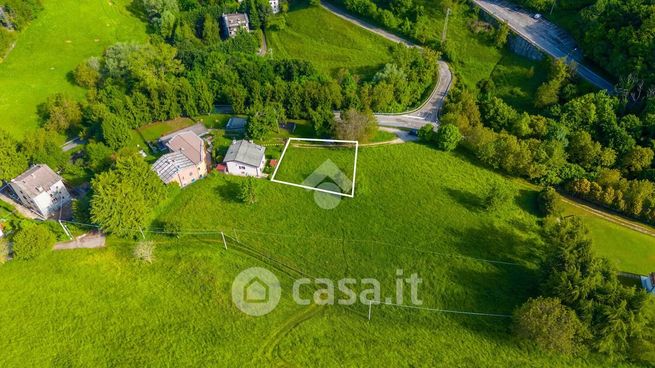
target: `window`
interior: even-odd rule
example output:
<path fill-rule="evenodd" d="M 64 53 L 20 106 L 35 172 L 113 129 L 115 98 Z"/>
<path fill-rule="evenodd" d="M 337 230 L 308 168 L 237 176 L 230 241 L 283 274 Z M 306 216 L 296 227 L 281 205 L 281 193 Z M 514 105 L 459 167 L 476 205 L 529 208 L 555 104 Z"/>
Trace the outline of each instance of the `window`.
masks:
<path fill-rule="evenodd" d="M 238 166 L 239 169 L 244 170 L 247 168 L 244 166 L 240 166 L 242 165 Z"/>

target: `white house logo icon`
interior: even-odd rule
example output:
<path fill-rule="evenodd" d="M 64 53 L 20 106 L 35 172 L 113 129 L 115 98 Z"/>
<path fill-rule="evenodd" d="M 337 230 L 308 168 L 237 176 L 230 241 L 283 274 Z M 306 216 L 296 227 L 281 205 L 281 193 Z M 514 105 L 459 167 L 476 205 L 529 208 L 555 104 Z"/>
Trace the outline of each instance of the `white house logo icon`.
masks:
<path fill-rule="evenodd" d="M 234 280 L 232 286 L 232 298 L 235 305 L 243 312 L 252 316 L 261 316 L 270 312 L 276 307 L 279 302 L 281 294 L 281 288 L 278 278 L 268 270 L 260 267 L 252 267 L 241 272 Z"/>
<path fill-rule="evenodd" d="M 328 159 L 305 179 L 301 185 L 307 188 L 314 188 L 315 191 L 314 196 L 315 203 L 320 207 L 324 209 L 332 209 L 338 206 L 342 196 L 352 197 L 354 189 L 353 181 L 348 178 L 333 161 Z"/>

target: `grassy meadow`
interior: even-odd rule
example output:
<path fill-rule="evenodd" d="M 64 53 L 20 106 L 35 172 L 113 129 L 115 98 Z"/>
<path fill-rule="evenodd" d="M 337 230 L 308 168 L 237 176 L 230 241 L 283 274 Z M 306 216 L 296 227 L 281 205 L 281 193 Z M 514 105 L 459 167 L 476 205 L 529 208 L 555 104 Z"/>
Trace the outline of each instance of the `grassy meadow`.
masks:
<path fill-rule="evenodd" d="M 581 217 L 589 229 L 591 237 L 594 243 L 594 248 L 597 254 L 613 261 L 617 268 L 621 271 L 641 274 L 645 275 L 651 272 L 655 272 L 655 237 L 628 228 L 609 221 L 585 210 L 570 205 L 566 205 L 566 213 L 575 215 Z M 648 225 L 638 224 L 639 226 L 648 227 Z"/>
<path fill-rule="evenodd" d="M 99 56 L 106 47 L 120 41 L 146 41 L 146 25 L 127 10 L 131 0 L 42 0 L 44 9 L 28 27 L 20 33 L 15 47 L 0 66 L 0 127 L 17 137 L 22 137 L 23 133 L 38 126 L 37 106 L 45 101 L 48 96 L 60 92 L 81 98 L 85 94 L 84 89 L 72 85 L 69 73 L 83 60 L 92 56 Z"/>
<path fill-rule="evenodd" d="M 157 247 L 153 264 L 139 262 L 131 255 L 134 243 L 112 239 L 107 249 L 62 251 L 24 262 L 15 261 L 0 267 L 0 330 L 0 344 L 7 347 L 0 356 L 0 366 L 68 366 L 242 366 L 246 365 L 347 366 L 521 366 L 613 366 L 595 355 L 579 358 L 556 357 L 521 349 L 510 336 L 508 318 L 450 314 L 385 306 L 373 306 L 371 322 L 367 320 L 367 305 L 299 307 L 290 297 L 291 281 L 301 275 L 334 279 L 374 277 L 381 281 L 381 297 L 393 296 L 397 268 L 407 276 L 416 272 L 423 280 L 418 290 L 423 307 L 487 313 L 507 314 L 537 291 L 537 263 L 546 247 L 539 235 L 538 219 L 534 216 L 536 192 L 477 165 L 458 153 L 444 153 L 422 145 L 408 144 L 361 148 L 358 164 L 357 191 L 354 199 L 345 199 L 332 211 L 318 208 L 310 191 L 262 180 L 256 204 L 246 206 L 234 197 L 243 178 L 214 174 L 182 190 L 160 208 L 151 228 L 157 229 L 164 223 L 176 223 L 184 232 L 180 238 L 150 234 Z M 257 318 L 240 313 L 231 302 L 231 281 L 240 271 L 253 266 L 267 267 L 281 279 L 283 294 L 281 304 L 270 314 Z M 491 214 L 480 206 L 482 198 L 494 181 L 513 189 L 514 199 Z M 306 171 L 306 162 L 319 162 L 326 149 L 301 148 L 305 159 L 290 159 L 285 169 L 292 176 Z M 226 251 L 218 231 L 228 234 Z"/>
<path fill-rule="evenodd" d="M 313 63 L 319 70 L 334 76 L 340 69 L 345 68 L 368 79 L 391 59 L 389 49 L 394 43 L 359 27 L 334 15 L 322 8 L 313 6 L 309 7 L 307 1 L 291 2 L 289 12 L 286 16 L 286 26 L 280 30 L 271 30 L 267 31 L 268 46 L 274 57 L 295 58 L 307 60 Z"/>

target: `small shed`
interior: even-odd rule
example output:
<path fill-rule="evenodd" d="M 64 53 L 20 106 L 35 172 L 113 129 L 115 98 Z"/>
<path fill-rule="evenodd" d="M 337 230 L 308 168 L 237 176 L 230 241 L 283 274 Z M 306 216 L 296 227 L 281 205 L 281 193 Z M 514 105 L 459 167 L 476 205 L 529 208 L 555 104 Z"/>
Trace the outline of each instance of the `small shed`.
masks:
<path fill-rule="evenodd" d="M 247 119 L 239 117 L 231 117 L 228 121 L 225 128 L 226 131 L 236 131 L 241 132 L 245 131 L 245 130 L 247 123 Z"/>

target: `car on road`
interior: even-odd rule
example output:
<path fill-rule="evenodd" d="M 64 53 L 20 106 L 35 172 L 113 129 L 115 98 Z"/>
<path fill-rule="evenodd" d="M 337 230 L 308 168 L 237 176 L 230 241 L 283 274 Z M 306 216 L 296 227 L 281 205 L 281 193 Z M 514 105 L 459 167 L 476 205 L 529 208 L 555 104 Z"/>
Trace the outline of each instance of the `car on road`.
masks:
<path fill-rule="evenodd" d="M 533 15 L 533 18 L 537 20 L 541 19 L 542 17 L 543 16 L 539 13 L 537 13 Z"/>

